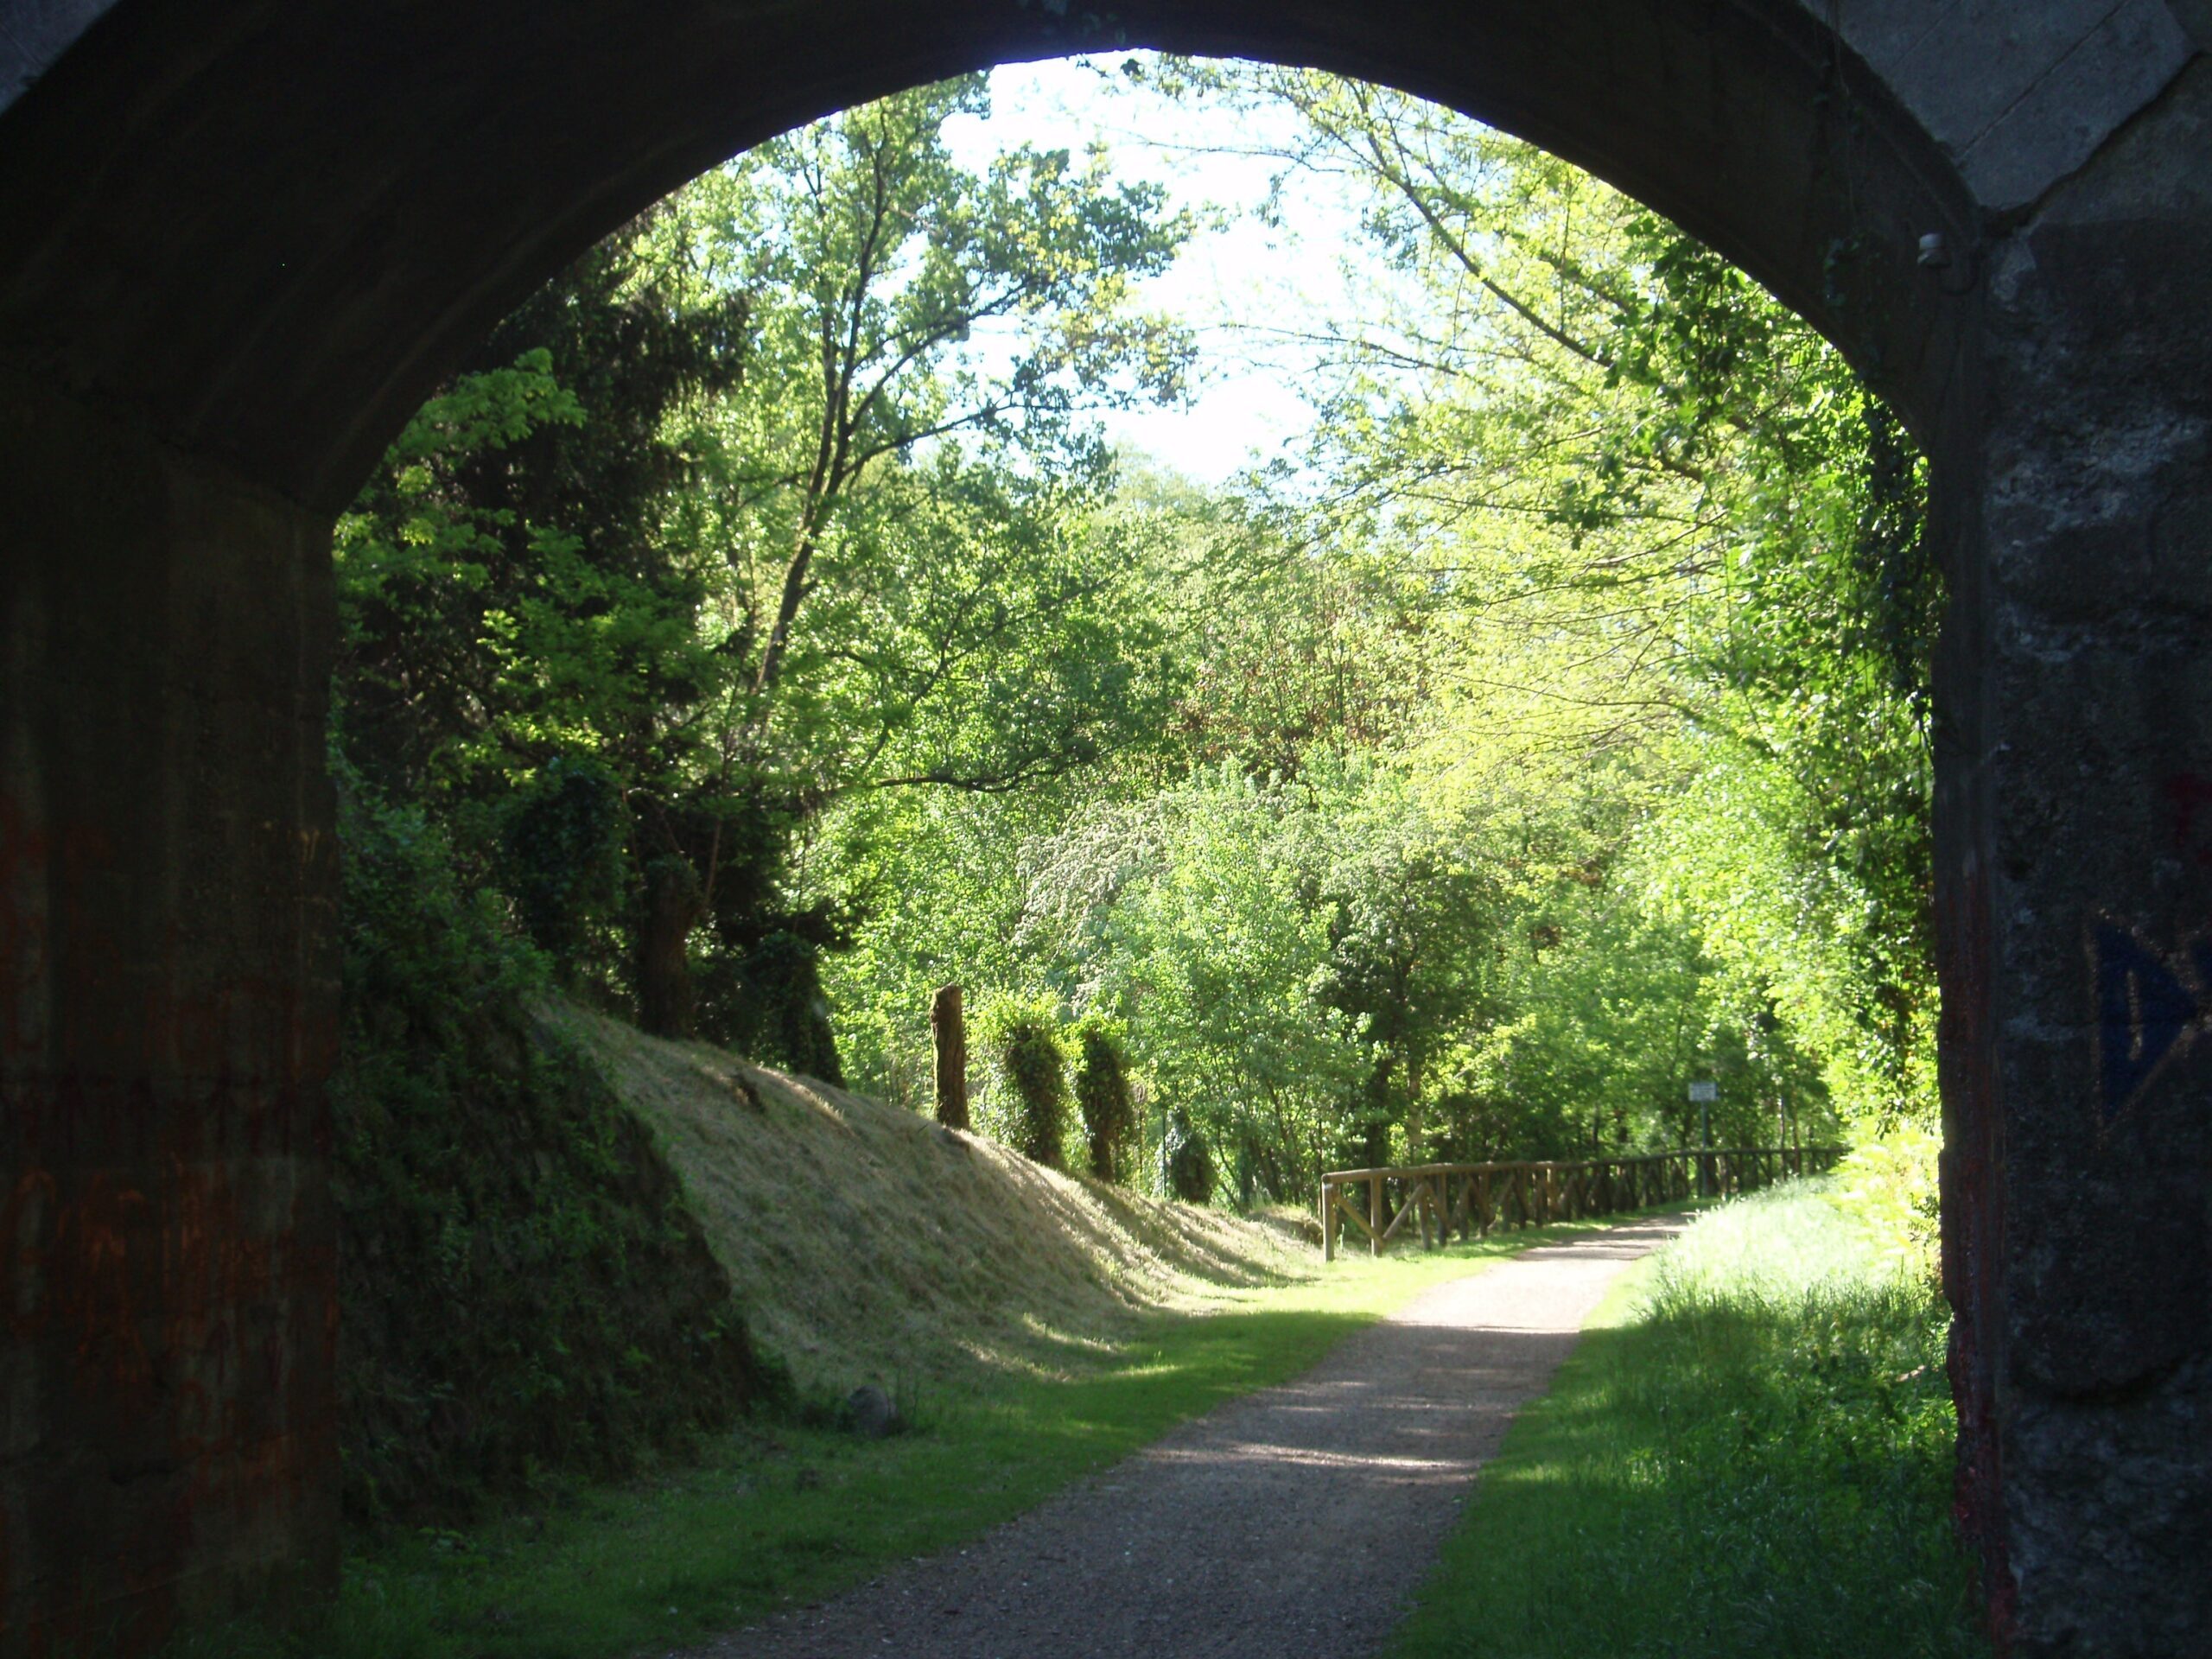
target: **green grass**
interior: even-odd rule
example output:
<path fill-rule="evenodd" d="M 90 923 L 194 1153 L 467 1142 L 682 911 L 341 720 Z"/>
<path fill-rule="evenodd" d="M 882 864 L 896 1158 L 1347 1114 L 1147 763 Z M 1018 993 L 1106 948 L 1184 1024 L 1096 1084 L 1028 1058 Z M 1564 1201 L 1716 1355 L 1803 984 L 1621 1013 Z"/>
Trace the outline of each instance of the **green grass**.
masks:
<path fill-rule="evenodd" d="M 1790 1656 L 1794 1659 L 1983 1656 L 1969 1572 L 1948 1517 L 1954 1418 L 1942 1363 L 1947 1313 L 1933 1293 L 1821 1191 L 1798 1185 L 1707 1213 L 1681 1240 L 1617 1284 L 1548 1396 L 1519 1415 L 1390 1650 L 1395 1659 L 1589 1659 Z"/>
<path fill-rule="evenodd" d="M 1295 1282 L 1229 1294 L 1217 1312 L 1156 1317 L 1070 1379 L 1018 1378 L 976 1393 L 925 1395 L 913 1404 L 918 1432 L 877 1443 L 827 1430 L 759 1424 L 718 1441 L 701 1462 L 627 1487 L 582 1490 L 467 1532 L 440 1531 L 390 1539 L 347 1561 L 340 1600 L 326 1626 L 282 1637 L 238 1625 L 175 1644 L 177 1659 L 601 1659 L 691 1642 L 860 1582 L 893 1561 L 959 1544 L 1227 1399 L 1297 1376 L 1347 1334 L 1396 1308 L 1422 1289 L 1533 1244 L 1603 1224 L 1536 1230 L 1376 1262 L 1354 1255 Z"/>

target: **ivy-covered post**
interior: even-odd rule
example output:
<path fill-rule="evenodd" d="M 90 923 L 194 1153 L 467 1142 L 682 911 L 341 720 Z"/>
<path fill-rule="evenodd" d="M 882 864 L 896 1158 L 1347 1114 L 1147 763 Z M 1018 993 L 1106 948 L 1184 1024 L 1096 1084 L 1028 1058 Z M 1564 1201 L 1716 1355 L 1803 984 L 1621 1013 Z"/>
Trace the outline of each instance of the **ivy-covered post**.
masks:
<path fill-rule="evenodd" d="M 942 1125 L 963 1131 L 970 1127 L 967 1089 L 967 1060 L 962 988 L 955 983 L 939 988 L 933 995 L 931 1012 L 935 1060 L 934 1083 L 937 1118 Z"/>
<path fill-rule="evenodd" d="M 1048 1001 L 1004 996 L 995 1000 L 983 1015 L 986 1039 L 1006 1087 L 1011 1114 L 1007 1126 L 1013 1149 L 1035 1163 L 1059 1172 L 1066 1169 L 1065 1145 L 1069 1095 L 1067 1065 L 1057 1008 Z"/>
<path fill-rule="evenodd" d="M 1115 1181 L 1124 1173 L 1124 1145 L 1133 1138 L 1137 1128 L 1136 1111 L 1125 1057 L 1116 1027 L 1094 1014 L 1078 1024 L 1079 1058 L 1074 1088 L 1088 1140 L 1091 1175 L 1102 1180 Z"/>

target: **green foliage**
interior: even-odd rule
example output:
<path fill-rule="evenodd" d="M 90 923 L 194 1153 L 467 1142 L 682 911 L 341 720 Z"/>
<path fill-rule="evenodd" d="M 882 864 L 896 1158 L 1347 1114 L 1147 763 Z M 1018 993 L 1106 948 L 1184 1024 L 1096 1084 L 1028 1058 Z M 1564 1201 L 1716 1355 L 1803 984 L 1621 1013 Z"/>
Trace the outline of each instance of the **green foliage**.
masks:
<path fill-rule="evenodd" d="M 508 934 L 495 895 L 458 882 L 445 841 L 419 812 L 380 807 L 342 767 L 344 1037 L 332 1091 L 340 1242 L 340 1431 L 348 1512 L 384 1520 L 466 1512 L 479 1497 L 563 1472 L 613 1474 L 726 1422 L 775 1381 L 753 1356 L 729 1287 L 642 1122 L 621 1108 L 588 1065 L 530 1012 L 547 985 L 542 960 Z"/>
<path fill-rule="evenodd" d="M 1179 1107 L 1170 1109 L 1161 1142 L 1162 1185 L 1174 1198 L 1185 1203 L 1204 1204 L 1211 1200 L 1217 1179 L 1211 1151 L 1204 1135 L 1194 1128 L 1186 1111 Z"/>
<path fill-rule="evenodd" d="M 727 976 L 715 973 L 704 988 L 718 1013 L 712 1027 L 729 1046 L 753 1058 L 842 1087 L 845 1079 L 819 970 L 820 951 L 814 943 L 786 930 L 772 933 L 732 966 Z"/>
<path fill-rule="evenodd" d="M 1314 1003 L 1329 970 L 1332 912 L 1317 897 L 1328 861 L 1328 824 L 1302 791 L 1253 782 L 1224 767 L 1132 806 L 1111 805 L 1072 817 L 1060 832 L 1032 846 L 1020 943 L 1080 989 L 1090 1008 L 1122 1020 L 1160 1094 L 1182 1104 L 1225 1145 L 1264 1125 L 1260 1181 L 1273 1196 L 1287 1196 L 1319 1164 L 1328 1124 L 1357 1063 L 1357 1037 L 1343 1017 Z"/>
<path fill-rule="evenodd" d="M 1658 1266 L 1647 1297 L 1618 1324 L 1588 1331 L 1548 1395 L 1519 1415 L 1390 1651 L 1402 1658 L 1482 1652 L 1533 1659 L 1592 1654 L 1743 1656 L 1986 1656 L 1969 1568 L 1948 1514 L 1955 1422 L 1943 1376 L 1946 1310 L 1928 1285 L 1897 1271 L 1876 1243 L 1817 1193 L 1793 1185 L 1707 1214 Z"/>
<path fill-rule="evenodd" d="M 546 761 L 535 778 L 509 798 L 501 825 L 501 862 L 506 889 L 514 897 L 520 919 L 531 941 L 556 964 L 574 964 L 582 957 L 593 929 L 613 915 L 623 896 L 626 817 L 617 782 L 607 767 L 590 759 L 556 755 Z"/>
<path fill-rule="evenodd" d="M 793 132 L 695 183 L 536 298 L 406 434 L 341 534 L 346 740 L 378 780 L 426 799 L 471 876 L 497 875 L 537 937 L 649 1022 L 925 1103 L 931 986 L 1020 987 L 1121 1026 L 1128 1063 L 1189 1113 L 1244 1202 L 1303 1196 L 1325 1166 L 1440 1157 L 1561 1156 L 1681 1144 L 1698 1131 L 1682 1084 L 1715 1077 L 1726 1140 L 1821 1139 L 1843 1123 L 1927 1122 L 1934 1096 L 1927 669 L 1941 591 L 1921 529 L 1923 473 L 1895 421 L 1819 337 L 1708 249 L 1568 165 L 1414 99 L 1298 70 L 1166 64 L 1154 86 L 1268 106 L 1288 166 L 1337 175 L 1360 199 L 1375 300 L 1316 343 L 1307 464 L 1212 492 L 1106 454 L 1091 410 L 1179 392 L 1192 337 L 1141 299 L 1191 228 L 1156 188 L 1117 182 L 1103 156 L 1017 149 L 969 164 L 946 137 L 988 105 L 981 79 L 928 86 Z M 584 855 L 593 837 L 546 781 L 554 764 L 600 766 L 626 807 L 621 899 Z"/>
<path fill-rule="evenodd" d="M 1880 1137 L 1860 1142 L 1846 1158 L 1837 1170 L 1831 1194 L 1840 1207 L 1866 1227 L 1881 1243 L 1885 1259 L 1929 1287 L 1940 1285 L 1939 1192 L 1941 1136 L 1919 1126 L 1898 1125 Z"/>
<path fill-rule="evenodd" d="M 1335 174 L 1363 204 L 1374 302 L 1317 342 L 1312 383 L 1319 421 L 1304 465 L 1213 493 L 1133 469 L 1114 512 L 1150 550 L 1140 596 L 1173 632 L 1184 671 L 1166 742 L 1084 785 L 910 814 L 867 849 L 879 899 L 836 987 L 867 1033 L 860 1075 L 894 1090 L 918 1074 L 930 983 L 1036 984 L 1125 1027 L 1133 1064 L 1185 1109 L 1229 1165 L 1239 1199 L 1304 1195 L 1324 1166 L 1424 1159 L 1566 1156 L 1685 1144 L 1700 1131 L 1683 1085 L 1717 1080 L 1713 1133 L 1733 1142 L 1830 1139 L 1846 1125 L 1929 1122 L 1935 1097 L 1928 672 L 1941 590 L 1921 528 L 1924 472 L 1894 420 L 1819 336 L 1707 248 L 1566 163 L 1413 98 L 1300 70 L 1154 63 L 1151 86 L 1266 106 L 1287 176 Z"/>
<path fill-rule="evenodd" d="M 1023 1155 L 1050 1168 L 1064 1169 L 1069 1101 L 1066 1054 L 1061 1040 L 1058 1011 L 1049 1003 L 1007 996 L 992 1001 L 982 1009 L 979 1028 L 1012 1101 L 1012 1146 Z"/>
<path fill-rule="evenodd" d="M 1119 186 L 1103 155 L 1014 149 L 975 169 L 955 162 L 944 129 L 986 107 L 981 79 L 913 90 L 786 135 L 708 175 L 589 253 L 502 324 L 480 355 L 416 416 L 339 527 L 335 558 L 346 627 L 336 688 L 349 758 L 378 788 L 431 811 L 474 875 L 505 882 L 532 931 L 570 971 L 665 1033 L 768 1042 L 778 1058 L 835 1075 L 809 954 L 848 944 L 864 883 L 801 893 L 796 866 L 811 826 L 832 802 L 896 786 L 1001 791 L 1035 786 L 1147 741 L 1170 683 L 1154 618 L 1125 601 L 1129 563 L 1096 508 L 1111 470 L 1089 411 L 1178 393 L 1190 352 L 1183 329 L 1137 307 L 1131 283 L 1166 268 L 1189 228 L 1151 187 Z M 620 904 L 602 861 L 611 840 L 581 768 L 590 767 L 623 805 Z M 978 350 L 979 330 L 1014 343 L 1011 354 Z"/>
<path fill-rule="evenodd" d="M 1087 1138 L 1090 1173 L 1102 1180 L 1116 1181 L 1125 1171 L 1128 1149 L 1138 1126 L 1122 1033 L 1114 1023 L 1095 1015 L 1079 1021 L 1073 1031 L 1080 1050 L 1072 1087 Z"/>

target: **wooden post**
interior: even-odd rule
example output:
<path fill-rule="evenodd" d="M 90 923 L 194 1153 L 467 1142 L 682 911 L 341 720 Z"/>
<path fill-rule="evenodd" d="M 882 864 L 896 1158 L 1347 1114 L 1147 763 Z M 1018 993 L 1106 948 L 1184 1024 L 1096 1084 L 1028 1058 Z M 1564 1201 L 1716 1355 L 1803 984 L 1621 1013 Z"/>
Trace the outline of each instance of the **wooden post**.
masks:
<path fill-rule="evenodd" d="M 938 1122 L 952 1129 L 965 1130 L 970 1127 L 967 1087 L 967 1061 L 962 988 L 956 983 L 939 988 L 931 997 L 931 1022 L 934 1041 L 936 1110 Z"/>
<path fill-rule="evenodd" d="M 1335 1210 L 1333 1188 L 1325 1179 L 1320 1184 L 1320 1218 L 1322 1226 L 1325 1262 L 1334 1260 L 1338 1223 Z"/>
<path fill-rule="evenodd" d="M 1369 1209 L 1371 1240 L 1371 1255 L 1378 1256 L 1383 1253 L 1383 1177 L 1379 1172 L 1369 1177 Z"/>

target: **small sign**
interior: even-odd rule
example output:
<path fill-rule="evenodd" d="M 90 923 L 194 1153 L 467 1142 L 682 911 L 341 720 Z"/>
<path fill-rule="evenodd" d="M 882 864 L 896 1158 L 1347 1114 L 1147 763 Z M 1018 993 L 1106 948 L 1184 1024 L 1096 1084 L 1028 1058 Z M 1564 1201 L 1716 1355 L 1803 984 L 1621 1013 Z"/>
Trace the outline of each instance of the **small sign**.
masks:
<path fill-rule="evenodd" d="M 1694 1103 L 1711 1103 L 1717 1099 L 1717 1084 L 1712 1081 L 1694 1081 L 1688 1084 L 1688 1099 Z"/>

